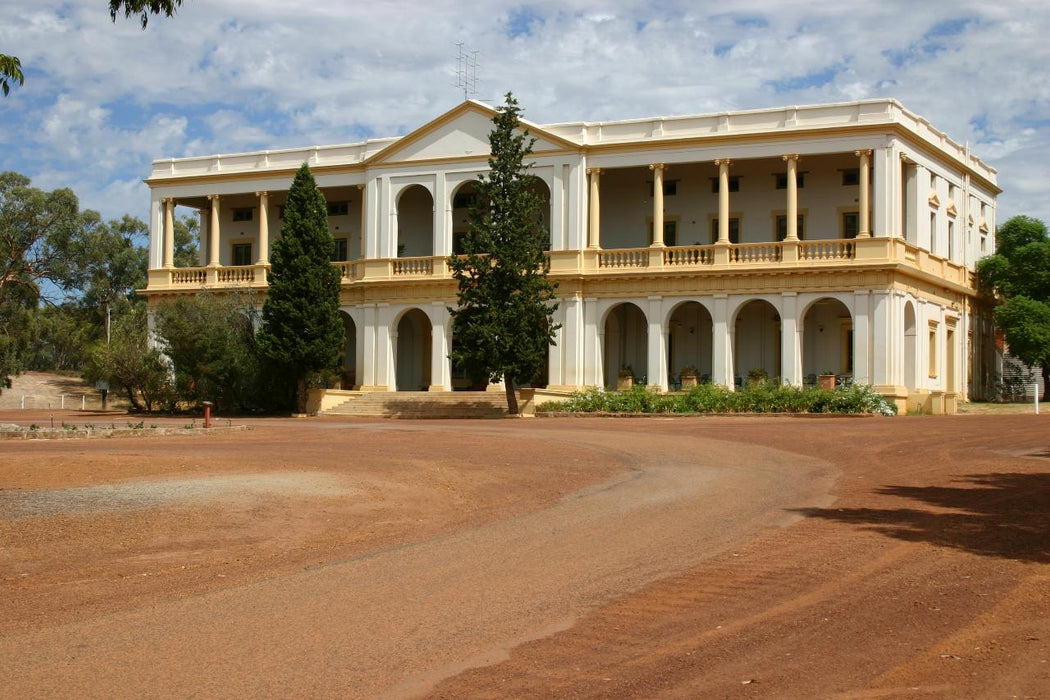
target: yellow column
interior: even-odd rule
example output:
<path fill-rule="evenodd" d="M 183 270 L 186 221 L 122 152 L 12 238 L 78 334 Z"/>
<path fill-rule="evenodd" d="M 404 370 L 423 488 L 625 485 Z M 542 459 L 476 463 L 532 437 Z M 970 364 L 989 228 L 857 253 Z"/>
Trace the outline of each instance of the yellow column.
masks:
<path fill-rule="evenodd" d="M 870 223 L 870 177 L 869 172 L 872 149 L 855 151 L 855 155 L 859 156 L 860 160 L 859 169 L 859 227 L 858 238 L 871 238 Z"/>
<path fill-rule="evenodd" d="M 586 171 L 590 177 L 589 216 L 589 236 L 588 247 L 594 249 L 600 249 L 600 202 L 599 197 L 601 168 L 590 168 Z"/>
<path fill-rule="evenodd" d="M 172 198 L 163 198 L 164 208 L 163 243 L 163 267 L 168 268 L 174 267 L 173 262 L 174 240 L 174 220 L 173 216 L 174 202 Z"/>
<path fill-rule="evenodd" d="M 729 159 L 719 159 L 714 161 L 719 167 L 719 183 L 718 204 L 719 208 L 718 219 L 718 244 L 726 244 L 730 243 L 729 230 L 730 209 L 729 202 L 729 166 L 731 162 Z"/>
<path fill-rule="evenodd" d="M 799 154 L 789 154 L 782 157 L 787 164 L 787 186 L 786 241 L 799 241 L 797 228 L 798 214 L 797 185 L 797 166 Z"/>
<path fill-rule="evenodd" d="M 219 240 L 220 236 L 219 215 L 219 195 L 207 195 L 210 202 L 209 236 L 208 239 L 208 267 L 215 267 L 219 266 Z"/>
<path fill-rule="evenodd" d="M 663 174 L 665 168 L 665 164 L 652 164 L 648 167 L 654 172 L 653 199 L 653 234 L 652 247 L 664 247 L 664 207 Z"/>
<path fill-rule="evenodd" d="M 259 247 L 256 264 L 260 265 L 264 265 L 268 264 L 269 249 L 268 236 L 268 192 L 263 191 L 255 193 L 259 199 L 259 216 L 258 229 Z"/>
<path fill-rule="evenodd" d="M 366 257 L 366 227 L 367 223 L 366 208 L 366 184 L 359 184 L 358 187 L 361 199 L 360 237 L 360 258 L 363 259 Z"/>

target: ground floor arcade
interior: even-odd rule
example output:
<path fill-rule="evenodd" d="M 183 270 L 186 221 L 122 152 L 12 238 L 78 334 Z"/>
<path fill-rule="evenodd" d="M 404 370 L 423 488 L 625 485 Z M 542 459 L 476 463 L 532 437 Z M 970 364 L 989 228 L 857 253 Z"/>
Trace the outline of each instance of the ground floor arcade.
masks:
<path fill-rule="evenodd" d="M 980 388 L 970 386 L 975 359 L 992 339 L 983 337 L 986 326 L 952 304 L 939 303 L 904 290 L 861 290 L 853 291 L 590 298 L 575 294 L 562 299 L 555 318 L 560 325 L 545 375 L 531 383 L 563 391 L 593 386 L 616 389 L 618 378 L 629 374 L 637 382 L 664 391 L 679 389 L 685 375 L 694 375 L 699 381 L 735 387 L 758 375 L 793 385 L 812 384 L 820 374 L 835 374 L 839 380 L 872 385 L 904 407 L 927 410 L 931 399 L 944 407 Z M 454 338 L 446 301 L 421 304 L 366 304 L 342 308 L 347 335 L 344 386 L 368 390 L 444 391 L 483 387 L 456 369 L 448 357 Z"/>

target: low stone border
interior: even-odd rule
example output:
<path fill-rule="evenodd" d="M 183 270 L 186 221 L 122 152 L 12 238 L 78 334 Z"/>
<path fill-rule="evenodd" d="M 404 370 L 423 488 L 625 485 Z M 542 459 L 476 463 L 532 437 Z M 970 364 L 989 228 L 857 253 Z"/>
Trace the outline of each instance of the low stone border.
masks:
<path fill-rule="evenodd" d="M 581 418 L 590 417 L 613 418 L 686 418 L 709 417 L 764 417 L 787 418 L 851 418 L 884 417 L 879 414 L 867 413 L 815 413 L 806 412 L 798 413 L 776 412 L 708 412 L 678 413 L 674 412 L 664 413 L 601 412 L 537 411 L 535 417 L 566 418 Z"/>
<path fill-rule="evenodd" d="M 225 434 L 252 430 L 249 426 L 237 426 L 205 428 L 174 428 L 168 427 L 146 428 L 44 428 L 30 429 L 29 427 L 8 425 L 0 429 L 0 440 L 47 440 L 80 439 L 115 438 L 169 436 L 195 436 L 213 434 Z"/>

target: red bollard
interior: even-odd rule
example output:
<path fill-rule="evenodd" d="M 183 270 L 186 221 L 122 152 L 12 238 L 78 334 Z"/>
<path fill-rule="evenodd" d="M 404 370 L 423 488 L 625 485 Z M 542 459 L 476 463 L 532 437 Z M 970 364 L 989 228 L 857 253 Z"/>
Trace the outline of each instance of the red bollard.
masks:
<path fill-rule="evenodd" d="M 211 416 L 211 407 L 213 406 L 213 402 L 207 401 L 203 401 L 204 413 L 204 428 L 210 428 L 211 426 L 210 422 Z"/>

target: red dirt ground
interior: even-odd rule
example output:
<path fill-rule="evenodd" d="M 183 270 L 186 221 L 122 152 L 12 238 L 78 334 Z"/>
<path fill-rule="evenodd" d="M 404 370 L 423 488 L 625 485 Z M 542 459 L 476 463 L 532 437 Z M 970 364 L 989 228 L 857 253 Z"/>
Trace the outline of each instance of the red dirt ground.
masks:
<path fill-rule="evenodd" d="M 294 695 L 482 697 L 535 696 L 634 697 L 1047 697 L 1050 683 L 1050 416 L 971 416 L 884 419 L 758 417 L 470 421 L 248 420 L 250 432 L 192 437 L 0 442 L 0 696 Z M 127 421 L 68 413 L 57 418 L 71 423 Z M 42 421 L 41 416 L 0 411 L 0 422 Z"/>

